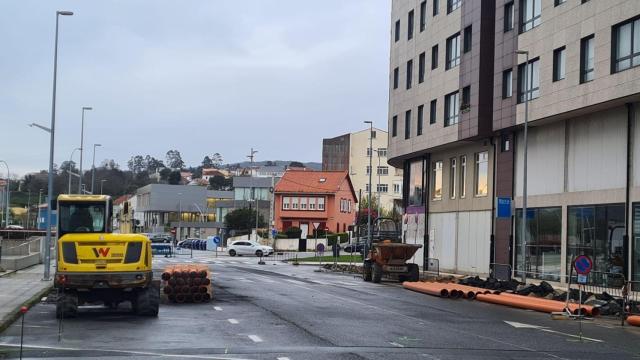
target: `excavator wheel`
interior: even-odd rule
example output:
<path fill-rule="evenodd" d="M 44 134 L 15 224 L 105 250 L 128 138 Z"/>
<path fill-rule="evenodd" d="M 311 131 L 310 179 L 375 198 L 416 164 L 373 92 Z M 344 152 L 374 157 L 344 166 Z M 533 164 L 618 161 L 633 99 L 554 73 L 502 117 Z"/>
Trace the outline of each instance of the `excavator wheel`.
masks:
<path fill-rule="evenodd" d="M 56 316 L 58 319 L 65 318 L 73 318 L 77 317 L 78 303 L 78 297 L 76 293 L 70 291 L 60 296 L 56 304 Z"/>
<path fill-rule="evenodd" d="M 420 276 L 419 272 L 419 268 L 417 264 L 408 264 L 408 270 L 409 274 L 408 279 L 409 281 L 414 282 L 419 281 Z"/>
<path fill-rule="evenodd" d="M 153 283 L 146 288 L 139 290 L 135 299 L 133 308 L 137 315 L 142 316 L 156 317 L 158 316 L 160 300 L 160 289 L 158 285 Z"/>

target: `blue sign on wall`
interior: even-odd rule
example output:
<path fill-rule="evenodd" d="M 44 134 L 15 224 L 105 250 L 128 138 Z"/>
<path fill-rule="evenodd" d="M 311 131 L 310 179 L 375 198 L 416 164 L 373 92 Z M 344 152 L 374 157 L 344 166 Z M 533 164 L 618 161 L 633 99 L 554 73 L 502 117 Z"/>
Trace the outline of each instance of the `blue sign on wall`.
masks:
<path fill-rule="evenodd" d="M 497 200 L 497 208 L 496 217 L 499 218 L 511 218 L 512 214 L 512 202 L 511 198 L 507 197 L 498 197 Z"/>

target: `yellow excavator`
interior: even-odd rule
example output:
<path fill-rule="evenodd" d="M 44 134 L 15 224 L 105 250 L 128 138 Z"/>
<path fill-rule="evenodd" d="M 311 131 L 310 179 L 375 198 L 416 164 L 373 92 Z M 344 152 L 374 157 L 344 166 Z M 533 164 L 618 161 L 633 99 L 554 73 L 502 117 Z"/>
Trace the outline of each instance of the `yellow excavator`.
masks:
<path fill-rule="evenodd" d="M 58 225 L 57 267 L 54 282 L 59 294 L 56 310 L 57 318 L 76 317 L 79 305 L 101 303 L 115 309 L 121 302 L 130 302 L 135 313 L 142 316 L 157 316 L 160 302 L 160 280 L 153 280 L 151 242 L 146 236 L 139 234 L 112 234 L 113 207 L 111 197 L 106 195 L 60 195 L 57 200 Z"/>

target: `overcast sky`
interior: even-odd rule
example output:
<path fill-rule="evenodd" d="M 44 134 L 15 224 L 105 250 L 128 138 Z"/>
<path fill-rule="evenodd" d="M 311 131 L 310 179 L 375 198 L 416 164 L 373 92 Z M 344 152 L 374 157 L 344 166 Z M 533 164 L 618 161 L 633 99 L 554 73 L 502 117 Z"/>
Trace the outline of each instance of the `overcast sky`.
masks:
<path fill-rule="evenodd" d="M 75 11 L 75 16 L 60 18 L 55 162 L 59 164 L 68 159 L 74 147 L 80 147 L 81 106 L 93 106 L 94 110 L 86 114 L 84 168 L 91 167 L 92 143 L 102 143 L 96 154 L 96 164 L 106 158 L 113 158 L 124 168 L 131 155 L 150 155 L 164 160 L 167 149 L 179 149 L 187 165 L 198 165 L 205 155 L 220 152 L 227 162 L 244 161 L 252 146 L 258 150 L 257 160 L 284 160 L 321 161 L 321 139 L 364 128 L 363 120 L 371 120 L 381 128 L 386 128 L 388 96 L 389 23 L 390 0 L 156 1 L 14 1 L 4 1 L 0 19 L 0 158 L 8 162 L 13 175 L 48 168 L 48 134 L 26 125 L 35 122 L 50 126 L 55 15 L 56 9 Z"/>

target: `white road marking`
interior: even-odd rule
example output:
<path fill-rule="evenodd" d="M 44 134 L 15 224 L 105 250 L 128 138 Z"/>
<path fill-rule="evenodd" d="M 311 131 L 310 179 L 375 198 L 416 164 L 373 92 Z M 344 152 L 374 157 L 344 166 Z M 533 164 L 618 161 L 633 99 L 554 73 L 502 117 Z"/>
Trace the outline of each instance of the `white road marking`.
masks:
<path fill-rule="evenodd" d="M 52 350 L 85 352 L 88 350 L 119 354 L 137 355 L 158 357 L 175 358 L 209 359 L 210 360 L 251 360 L 244 358 L 227 357 L 204 355 L 196 355 L 174 354 L 167 354 L 155 352 L 119 350 L 95 348 L 83 348 L 63 347 L 32 345 L 24 344 L 24 348 Z M 0 343 L 0 346 L 19 348 L 21 344 L 4 343 Z"/>
<path fill-rule="evenodd" d="M 238 320 L 234 319 L 228 319 L 228 322 L 232 324 L 238 324 L 239 322 Z"/>
<path fill-rule="evenodd" d="M 295 284 L 300 285 L 305 285 L 307 284 L 301 281 L 289 279 L 285 279 L 285 281 Z"/>
<path fill-rule="evenodd" d="M 255 281 L 248 279 L 241 278 L 243 279 L 239 279 L 240 281 L 252 283 Z"/>
<path fill-rule="evenodd" d="M 404 348 L 405 346 L 401 344 L 394 342 L 389 342 L 389 344 L 390 344 L 397 347 Z"/>
<path fill-rule="evenodd" d="M 264 341 L 258 336 L 256 335 L 248 335 L 248 336 L 252 341 L 256 342 L 256 343 Z"/>
<path fill-rule="evenodd" d="M 277 360 L 291 360 L 287 357 L 278 357 Z"/>
<path fill-rule="evenodd" d="M 218 306 L 214 306 L 214 309 L 217 311 L 222 311 L 222 308 Z"/>
<path fill-rule="evenodd" d="M 503 321 L 506 323 L 516 328 L 534 329 L 546 332 L 551 333 L 557 334 L 574 338 L 580 338 L 584 340 L 596 342 L 604 342 L 603 340 L 595 339 L 577 335 L 560 332 L 561 331 L 552 330 L 542 326 L 534 325 L 508 321 Z"/>

